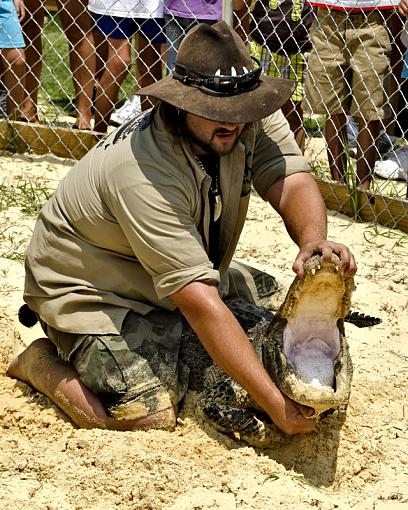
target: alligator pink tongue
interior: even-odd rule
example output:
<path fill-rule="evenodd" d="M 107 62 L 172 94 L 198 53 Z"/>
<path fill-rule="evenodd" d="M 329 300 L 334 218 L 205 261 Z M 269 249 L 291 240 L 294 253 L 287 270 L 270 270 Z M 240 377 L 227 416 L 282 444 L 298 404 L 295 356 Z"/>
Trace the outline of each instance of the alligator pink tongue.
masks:
<path fill-rule="evenodd" d="M 304 347 L 294 355 L 291 361 L 295 369 L 297 375 L 304 383 L 317 387 L 333 387 L 334 381 L 334 370 L 333 359 L 328 354 L 325 348 L 326 344 L 322 341 L 318 339 L 312 339 L 311 341 L 304 345 Z"/>

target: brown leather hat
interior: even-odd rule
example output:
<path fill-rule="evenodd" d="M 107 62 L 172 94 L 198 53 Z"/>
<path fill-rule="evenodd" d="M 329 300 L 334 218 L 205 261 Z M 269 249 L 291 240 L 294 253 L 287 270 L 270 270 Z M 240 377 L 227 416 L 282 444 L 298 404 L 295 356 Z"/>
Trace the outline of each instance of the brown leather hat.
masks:
<path fill-rule="evenodd" d="M 223 20 L 213 25 L 199 24 L 189 31 L 183 40 L 178 51 L 175 67 L 172 74 L 147 87 L 140 89 L 136 94 L 150 96 L 166 102 L 180 109 L 201 117 L 219 122 L 238 123 L 252 122 L 264 118 L 277 110 L 290 98 L 295 86 L 293 81 L 263 75 L 259 61 L 251 57 L 243 41 Z"/>

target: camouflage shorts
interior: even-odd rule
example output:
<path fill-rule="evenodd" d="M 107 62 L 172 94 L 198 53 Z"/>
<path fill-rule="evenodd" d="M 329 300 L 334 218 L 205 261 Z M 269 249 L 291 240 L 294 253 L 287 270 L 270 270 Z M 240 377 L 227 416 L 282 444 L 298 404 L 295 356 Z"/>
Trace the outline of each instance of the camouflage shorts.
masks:
<path fill-rule="evenodd" d="M 162 309 L 142 315 L 129 311 L 123 323 L 120 335 L 76 335 L 58 331 L 43 323 L 44 331 L 56 346 L 60 357 L 74 366 L 82 382 L 100 397 L 108 414 L 118 419 L 135 420 L 177 405 L 183 398 L 187 390 L 189 378 L 189 368 L 180 359 L 179 353 L 182 328 L 187 326 L 180 313 Z M 261 301 L 277 290 L 276 280 L 271 276 L 240 263 L 231 268 L 229 298 L 239 297 L 251 301 Z"/>
<path fill-rule="evenodd" d="M 74 366 L 82 382 L 100 397 L 108 414 L 118 419 L 134 420 L 177 405 L 187 391 L 189 369 L 179 361 L 178 356 L 182 326 L 182 319 L 180 313 L 158 310 L 143 316 L 129 311 L 125 318 L 120 335 L 74 335 L 58 331 L 47 325 L 43 326 L 47 335 L 56 346 L 60 357 Z M 73 346 L 67 353 L 64 343 Z M 73 345 L 71 337 L 76 337 Z"/>

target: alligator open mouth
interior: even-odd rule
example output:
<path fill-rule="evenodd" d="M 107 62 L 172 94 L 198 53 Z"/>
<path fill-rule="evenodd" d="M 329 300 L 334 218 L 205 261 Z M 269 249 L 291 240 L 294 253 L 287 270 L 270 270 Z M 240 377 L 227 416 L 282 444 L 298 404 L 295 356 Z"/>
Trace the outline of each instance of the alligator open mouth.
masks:
<path fill-rule="evenodd" d="M 265 365 L 282 392 L 295 401 L 313 408 L 316 416 L 329 409 L 338 407 L 348 401 L 350 390 L 352 370 L 347 341 L 344 336 L 344 319 L 350 311 L 351 294 L 354 289 L 353 277 L 345 277 L 338 267 L 339 259 L 335 254 L 329 261 L 324 261 L 321 256 L 315 255 L 305 263 L 305 276 L 301 279 L 295 278 L 282 305 L 271 322 L 267 331 L 268 340 L 263 343 L 263 356 Z"/>

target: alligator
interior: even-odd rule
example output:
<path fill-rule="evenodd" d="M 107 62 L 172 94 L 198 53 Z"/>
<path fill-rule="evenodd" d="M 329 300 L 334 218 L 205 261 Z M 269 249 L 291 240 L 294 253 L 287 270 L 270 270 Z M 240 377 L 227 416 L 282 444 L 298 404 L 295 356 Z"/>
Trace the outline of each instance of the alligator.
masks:
<path fill-rule="evenodd" d="M 274 382 L 284 394 L 294 401 L 314 409 L 314 417 L 328 414 L 337 409 L 345 409 L 349 398 L 352 378 L 352 365 L 344 329 L 344 321 L 349 320 L 360 325 L 373 325 L 380 320 L 362 314 L 350 313 L 351 296 L 354 289 L 353 277 L 347 277 L 338 269 L 339 259 L 334 253 L 330 261 L 324 261 L 322 256 L 315 255 L 305 262 L 305 273 L 303 278 L 295 277 L 282 304 L 274 315 L 265 308 L 240 300 L 234 300 L 225 302 L 247 333 L 256 353 Z M 190 367 L 189 388 L 198 393 L 197 403 L 200 414 L 217 430 L 242 440 L 256 447 L 267 447 L 283 438 L 282 434 L 243 388 L 213 363 L 192 330 L 185 328 L 182 337 L 180 359 Z"/>

